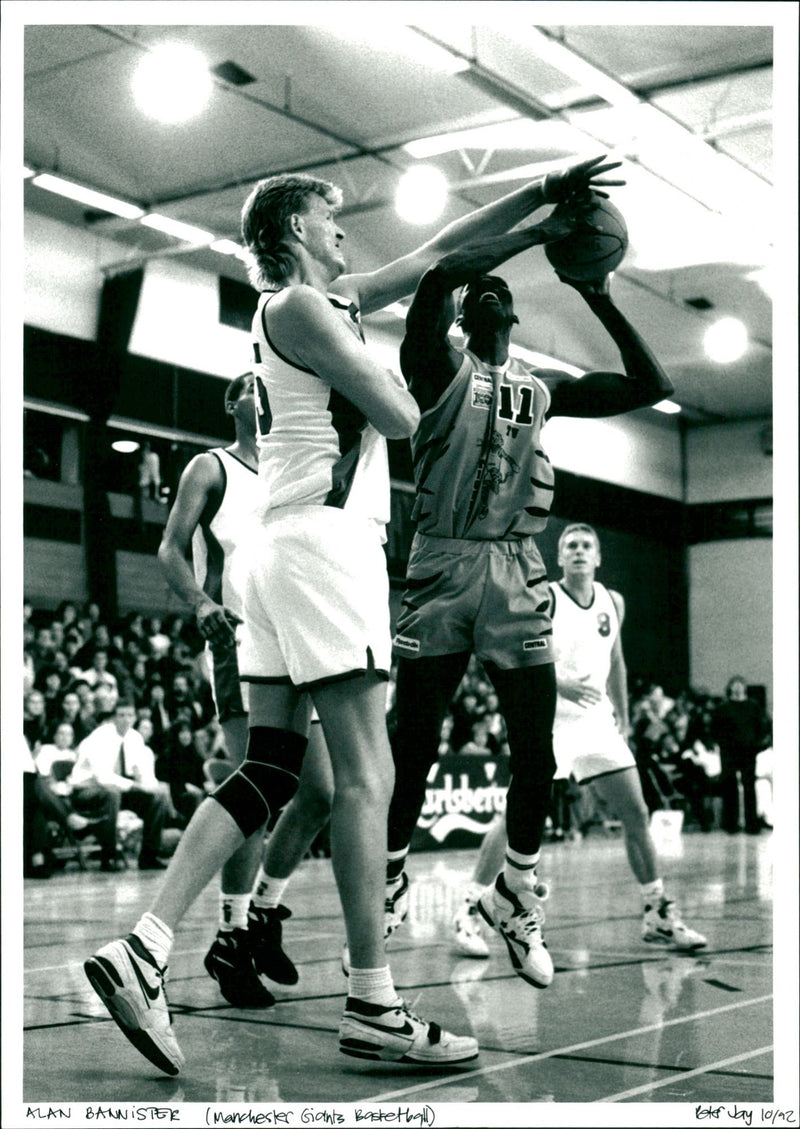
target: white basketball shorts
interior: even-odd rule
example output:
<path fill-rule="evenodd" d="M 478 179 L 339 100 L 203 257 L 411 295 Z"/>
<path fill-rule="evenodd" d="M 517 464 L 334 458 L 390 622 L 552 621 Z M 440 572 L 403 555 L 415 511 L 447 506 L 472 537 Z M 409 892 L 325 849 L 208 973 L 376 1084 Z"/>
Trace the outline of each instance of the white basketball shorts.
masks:
<path fill-rule="evenodd" d="M 598 776 L 637 766 L 633 754 L 616 725 L 612 712 L 601 709 L 588 708 L 584 715 L 563 719 L 556 716 L 553 735 L 554 752 L 557 764 L 557 778 L 564 778 L 572 774 L 578 783 L 584 783 Z"/>
<path fill-rule="evenodd" d="M 286 506 L 268 515 L 261 532 L 252 542 L 252 565 L 245 589 L 242 641 L 238 656 L 241 680 L 256 683 L 292 683 L 299 691 L 361 674 L 372 668 L 388 678 L 391 660 L 391 639 L 388 577 L 381 525 L 330 506 Z"/>

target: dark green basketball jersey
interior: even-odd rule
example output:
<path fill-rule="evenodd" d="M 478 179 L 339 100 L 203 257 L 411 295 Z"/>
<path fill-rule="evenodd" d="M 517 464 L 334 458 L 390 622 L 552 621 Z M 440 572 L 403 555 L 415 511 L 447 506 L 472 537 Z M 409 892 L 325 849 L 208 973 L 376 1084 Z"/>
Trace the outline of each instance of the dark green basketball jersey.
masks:
<path fill-rule="evenodd" d="M 514 540 L 539 532 L 545 527 L 552 502 L 554 475 L 550 461 L 541 446 L 540 431 L 551 400 L 547 387 L 529 368 L 512 358 L 502 366 L 489 366 L 466 349 L 459 371 L 435 405 L 422 415 L 419 427 L 411 441 L 417 490 L 413 519 L 419 531 L 431 536 L 481 540 Z"/>

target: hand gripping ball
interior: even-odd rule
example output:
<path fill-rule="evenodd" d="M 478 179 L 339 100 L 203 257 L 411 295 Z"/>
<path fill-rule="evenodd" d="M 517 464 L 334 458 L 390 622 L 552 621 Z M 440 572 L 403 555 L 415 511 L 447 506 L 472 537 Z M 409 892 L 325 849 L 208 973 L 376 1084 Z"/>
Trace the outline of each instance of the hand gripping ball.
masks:
<path fill-rule="evenodd" d="M 597 281 L 616 269 L 624 258 L 628 245 L 628 233 L 623 215 L 610 201 L 593 194 L 591 209 L 586 212 L 587 223 L 582 222 L 579 228 L 563 239 L 545 245 L 545 254 L 557 273 L 573 281 Z M 553 214 L 567 209 L 568 205 L 558 204 Z"/>

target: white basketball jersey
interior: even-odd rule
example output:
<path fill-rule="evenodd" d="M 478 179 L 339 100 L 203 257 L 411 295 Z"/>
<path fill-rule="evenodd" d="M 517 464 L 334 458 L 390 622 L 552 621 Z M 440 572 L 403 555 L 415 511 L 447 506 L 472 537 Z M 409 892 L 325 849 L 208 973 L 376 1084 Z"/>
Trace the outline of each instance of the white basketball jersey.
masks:
<path fill-rule="evenodd" d="M 216 510 L 203 513 L 193 535 L 192 554 L 195 577 L 199 586 L 215 601 L 222 604 L 237 615 L 242 616 L 243 586 L 246 570 L 236 564 L 237 555 L 246 558 L 249 532 L 253 525 L 260 525 L 264 507 L 264 491 L 256 472 L 224 448 L 215 448 L 210 451 L 220 462 L 224 479 L 223 493 Z M 246 550 L 238 555 L 239 548 Z"/>
<path fill-rule="evenodd" d="M 613 712 L 607 689 L 612 650 L 619 631 L 619 618 L 616 606 L 608 590 L 600 583 L 594 581 L 592 602 L 587 608 L 581 607 L 560 583 L 550 582 L 553 599 L 552 616 L 557 676 L 584 678 L 604 695 L 598 705 L 585 708 L 560 696 L 557 701 L 556 722 Z"/>
<path fill-rule="evenodd" d="M 288 505 L 326 505 L 345 509 L 386 525 L 390 515 L 390 485 L 386 441 L 356 408 L 321 377 L 283 357 L 270 339 L 267 324 L 267 306 L 274 293 L 262 294 L 253 322 L 254 365 L 258 429 L 259 473 L 267 489 L 269 511 Z M 329 293 L 328 300 L 350 330 L 363 342 L 357 307 L 338 296 Z M 271 416 L 271 425 L 261 424 Z"/>

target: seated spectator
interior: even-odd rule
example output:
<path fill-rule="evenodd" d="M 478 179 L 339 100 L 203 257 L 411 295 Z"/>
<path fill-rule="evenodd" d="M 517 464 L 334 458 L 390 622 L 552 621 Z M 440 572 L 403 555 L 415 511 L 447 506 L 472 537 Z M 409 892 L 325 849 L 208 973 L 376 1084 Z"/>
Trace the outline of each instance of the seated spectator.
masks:
<path fill-rule="evenodd" d="M 92 692 L 92 698 L 94 710 L 95 727 L 111 718 L 119 697 L 117 689 L 104 682 L 97 685 Z"/>
<path fill-rule="evenodd" d="M 165 748 L 166 737 L 172 723 L 172 718 L 165 702 L 165 692 L 163 684 L 159 681 L 154 681 L 151 686 L 149 700 L 145 703 L 151 712 L 150 716 L 153 726 L 153 732 L 151 746 L 156 756 L 160 756 Z"/>
<path fill-rule="evenodd" d="M 50 819 L 56 809 L 59 823 L 69 829 L 71 841 L 90 831 L 98 842 L 101 853 L 101 870 L 109 871 L 118 869 L 116 842 L 116 819 L 119 807 L 115 797 L 109 791 L 87 785 L 77 790 L 72 783 L 72 774 L 77 758 L 72 727 L 68 722 L 62 722 L 56 729 L 52 744 L 42 745 L 34 761 L 41 781 L 60 802 L 56 804 L 51 801 L 49 805 Z"/>
<path fill-rule="evenodd" d="M 105 789 L 117 797 L 122 810 L 132 810 L 144 821 L 143 835 L 139 869 L 165 869 L 165 865 L 159 858 L 161 836 L 169 811 L 169 804 L 163 785 L 156 779 L 152 752 L 145 745 L 140 733 L 133 728 L 136 717 L 135 705 L 129 700 L 120 698 L 115 705 L 112 720 L 102 723 L 81 744 L 78 751 L 78 759 L 70 779 L 75 791 L 88 786 Z"/>
<path fill-rule="evenodd" d="M 91 666 L 81 672 L 80 679 L 94 689 L 101 685 L 111 686 L 115 693 L 119 693 L 117 677 L 109 670 L 109 652 L 104 649 L 96 649 L 92 655 Z"/>
<path fill-rule="evenodd" d="M 167 700 L 167 706 L 171 715 L 175 718 L 181 713 L 191 720 L 193 728 L 198 728 L 203 720 L 202 706 L 197 700 L 187 674 L 178 671 L 173 677 L 169 696 Z"/>
<path fill-rule="evenodd" d="M 197 748 L 195 741 L 195 733 L 189 720 L 179 720 L 173 725 L 168 738 L 166 752 L 163 758 L 173 806 L 183 822 L 184 827 L 188 823 L 199 804 L 205 796 L 205 778 L 203 770 L 204 758 Z"/>
<path fill-rule="evenodd" d="M 455 751 L 452 746 L 451 742 L 451 738 L 453 727 L 453 720 L 452 715 L 447 714 L 443 720 L 440 735 L 438 754 L 439 757 L 451 754 Z"/>
<path fill-rule="evenodd" d="M 65 723 L 71 725 L 76 745 L 85 738 L 94 727 L 93 719 L 88 725 L 82 714 L 80 700 L 75 690 L 68 690 L 62 698 L 60 708 L 49 728 L 50 739 L 54 739 L 55 730 L 60 724 Z"/>
<path fill-rule="evenodd" d="M 45 698 L 41 690 L 33 689 L 26 695 L 24 700 L 23 729 L 25 738 L 31 751 L 35 754 L 38 750 L 39 746 L 47 740 L 48 734 L 48 727 Z"/>
<path fill-rule="evenodd" d="M 486 718 L 481 718 L 473 723 L 471 737 L 458 751 L 462 755 L 493 755 L 490 745 L 490 737 L 488 725 Z"/>

